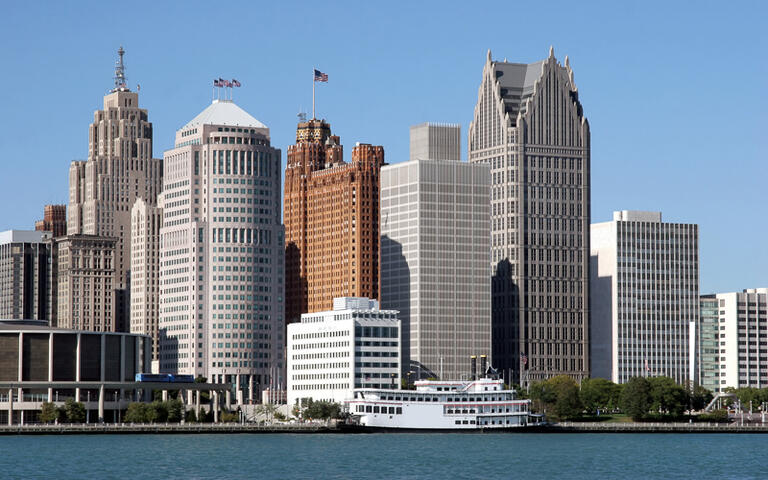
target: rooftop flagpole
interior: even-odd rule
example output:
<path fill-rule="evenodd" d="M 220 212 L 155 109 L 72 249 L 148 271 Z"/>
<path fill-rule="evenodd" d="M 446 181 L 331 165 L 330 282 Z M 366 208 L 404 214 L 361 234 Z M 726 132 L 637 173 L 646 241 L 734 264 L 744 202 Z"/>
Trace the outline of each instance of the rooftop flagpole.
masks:
<path fill-rule="evenodd" d="M 314 121 L 315 117 L 315 85 L 316 81 L 315 80 L 315 73 L 314 75 L 315 70 L 313 66 L 313 71 L 312 92 L 312 118 Z"/>

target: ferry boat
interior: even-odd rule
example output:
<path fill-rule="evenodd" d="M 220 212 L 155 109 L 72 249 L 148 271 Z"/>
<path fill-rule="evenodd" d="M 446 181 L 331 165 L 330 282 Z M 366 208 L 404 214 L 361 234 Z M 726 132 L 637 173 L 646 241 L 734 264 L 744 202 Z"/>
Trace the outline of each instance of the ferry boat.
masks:
<path fill-rule="evenodd" d="M 415 382 L 416 390 L 400 390 L 361 388 L 353 390 L 353 398 L 345 402 L 350 418 L 350 425 L 364 430 L 385 430 L 389 429 L 443 431 L 468 431 L 521 428 L 529 425 L 530 400 L 516 399 L 514 390 L 505 390 L 502 379 L 482 378 L 472 381 L 433 381 L 425 380 Z"/>

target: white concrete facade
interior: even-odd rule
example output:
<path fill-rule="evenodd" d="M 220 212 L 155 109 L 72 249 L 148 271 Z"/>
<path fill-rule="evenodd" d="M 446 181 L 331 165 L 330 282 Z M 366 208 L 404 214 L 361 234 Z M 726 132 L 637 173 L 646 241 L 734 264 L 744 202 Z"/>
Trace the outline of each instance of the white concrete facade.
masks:
<path fill-rule="evenodd" d="M 157 367 L 159 340 L 158 336 L 159 308 L 159 265 L 160 230 L 163 220 L 162 209 L 146 202 L 142 199 L 137 199 L 131 211 L 131 258 L 130 333 L 149 335 L 153 341 L 152 351 L 153 367 Z"/>
<path fill-rule="evenodd" d="M 613 221 L 591 225 L 591 375 L 622 383 L 635 376 L 669 376 L 680 384 L 694 377 L 691 343 L 699 310 L 698 227 L 694 224 L 663 223 L 660 212 L 622 211 L 614 213 Z"/>
<path fill-rule="evenodd" d="M 718 302 L 719 346 L 719 373 L 718 380 L 720 391 L 727 387 L 741 388 L 745 387 L 764 388 L 768 387 L 768 288 L 746 289 L 742 292 L 720 293 L 714 295 Z"/>
<path fill-rule="evenodd" d="M 402 341 L 403 375 L 411 373 L 411 381 L 421 378 L 438 378 L 442 380 L 460 380 L 469 378 L 469 356 L 491 355 L 490 212 L 490 177 L 488 165 L 462 162 L 455 158 L 428 157 L 381 167 L 381 295 L 383 308 L 398 310 L 403 329 Z M 424 154 L 435 154 L 422 130 L 420 125 L 411 129 L 411 148 Z M 441 130 L 454 129 L 453 135 L 444 135 L 456 143 L 436 151 L 458 151 L 459 127 L 439 126 Z M 412 151 L 411 158 L 420 156 Z"/>
<path fill-rule="evenodd" d="M 160 286 L 160 371 L 201 375 L 216 383 L 230 382 L 236 385 L 239 400 L 259 401 L 261 391 L 268 387 L 284 388 L 284 239 L 284 231 L 281 222 L 281 151 L 270 146 L 269 129 L 231 101 L 216 100 L 200 114 L 176 133 L 175 148 L 164 153 L 163 224 L 161 229 Z"/>
<path fill-rule="evenodd" d="M 301 323 L 292 323 L 287 326 L 288 387 L 287 400 L 290 406 L 304 398 L 340 402 L 350 398 L 354 388 L 400 388 L 400 323 L 395 310 L 381 310 L 377 301 L 355 297 L 334 298 L 334 310 L 301 315 Z"/>

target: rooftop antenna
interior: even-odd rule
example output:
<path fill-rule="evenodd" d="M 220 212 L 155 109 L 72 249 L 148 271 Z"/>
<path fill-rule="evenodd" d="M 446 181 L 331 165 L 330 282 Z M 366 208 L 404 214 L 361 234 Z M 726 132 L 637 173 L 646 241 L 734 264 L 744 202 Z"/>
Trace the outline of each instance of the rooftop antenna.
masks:
<path fill-rule="evenodd" d="M 126 85 L 125 69 L 123 61 L 123 57 L 125 52 L 122 46 L 120 46 L 118 51 L 119 59 L 116 63 L 114 80 L 115 84 L 115 89 L 114 87 L 113 92 L 123 89 L 127 90 Z"/>

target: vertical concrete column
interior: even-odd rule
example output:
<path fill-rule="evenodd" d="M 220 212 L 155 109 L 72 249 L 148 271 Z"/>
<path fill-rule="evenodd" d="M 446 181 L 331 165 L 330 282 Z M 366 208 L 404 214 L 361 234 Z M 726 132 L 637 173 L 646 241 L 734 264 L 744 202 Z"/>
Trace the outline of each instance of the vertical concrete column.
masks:
<path fill-rule="evenodd" d="M 218 391 L 214 390 L 213 393 L 213 405 L 212 403 L 211 408 L 213 411 L 214 419 L 214 423 L 218 423 Z"/>
<path fill-rule="evenodd" d="M 231 409 L 231 390 L 228 388 L 225 393 L 225 403 L 227 410 Z"/>
<path fill-rule="evenodd" d="M 168 390 L 162 390 L 162 401 L 165 402 L 168 400 Z"/>
<path fill-rule="evenodd" d="M 253 404 L 254 400 L 254 375 L 252 374 L 250 375 L 249 376 L 249 393 L 248 397 L 250 405 L 251 404 Z"/>
<path fill-rule="evenodd" d="M 102 382 L 99 389 L 99 398 L 98 415 L 98 419 L 99 423 L 104 423 L 105 391 L 104 385 Z"/>
<path fill-rule="evenodd" d="M 8 425 L 12 425 L 13 423 L 13 395 L 14 393 L 13 388 L 9 388 L 8 391 Z"/>
<path fill-rule="evenodd" d="M 236 404 L 238 405 L 242 405 L 243 403 L 243 393 L 241 387 L 241 376 L 242 375 L 238 374 L 234 377 L 236 377 Z"/>
<path fill-rule="evenodd" d="M 81 379 L 81 334 L 77 332 L 76 349 L 76 365 L 75 380 L 80 383 Z M 80 388 L 75 388 L 75 401 L 78 402 L 80 401 Z"/>
<path fill-rule="evenodd" d="M 195 393 L 195 409 L 196 419 L 197 417 L 199 422 L 200 421 L 199 417 L 200 413 L 200 407 L 201 393 L 198 389 Z"/>
<path fill-rule="evenodd" d="M 18 377 L 17 379 L 19 383 L 23 381 L 23 341 L 24 333 L 20 331 L 19 335 L 18 350 L 18 369 L 17 373 Z M 20 387 L 18 390 L 18 396 L 19 402 L 23 402 L 23 395 L 22 390 Z"/>
<path fill-rule="evenodd" d="M 48 381 L 51 382 L 53 381 L 53 344 L 54 334 L 49 332 L 48 355 Z M 53 402 L 53 388 L 49 387 L 47 392 L 48 396 L 48 402 Z"/>

